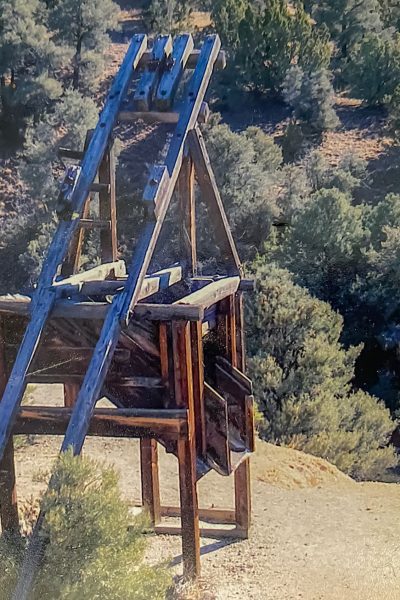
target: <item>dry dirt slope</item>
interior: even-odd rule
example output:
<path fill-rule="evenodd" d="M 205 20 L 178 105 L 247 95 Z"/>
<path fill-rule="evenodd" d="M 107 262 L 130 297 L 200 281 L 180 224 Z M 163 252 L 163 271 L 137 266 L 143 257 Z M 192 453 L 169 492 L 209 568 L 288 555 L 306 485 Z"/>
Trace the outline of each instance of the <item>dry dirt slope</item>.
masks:
<path fill-rule="evenodd" d="M 208 600 L 249 599 L 268 600 L 400 600 L 400 488 L 397 484 L 355 483 L 327 462 L 296 451 L 259 442 L 252 464 L 253 510 L 253 526 L 251 538 L 246 541 L 228 543 L 207 539 L 202 541 L 204 596 Z M 84 452 L 88 455 L 114 464 L 120 473 L 122 491 L 133 505 L 138 503 L 140 495 L 137 442 L 128 440 L 103 440 L 91 438 L 85 445 Z M 36 473 L 48 470 L 57 454 L 60 442 L 59 438 L 37 438 L 33 445 L 23 447 L 17 451 L 18 492 L 21 499 L 38 494 L 44 485 L 37 481 Z M 210 473 L 200 484 L 200 501 L 203 506 L 227 506 L 231 503 L 232 481 Z M 181 571 L 179 538 L 151 537 L 149 560 L 157 562 L 162 559 L 172 561 L 171 569 L 178 575 Z M 161 453 L 161 480 L 164 502 L 169 504 L 178 500 L 176 460 Z M 61 386 L 38 386 L 29 400 L 36 404 L 61 404 Z"/>

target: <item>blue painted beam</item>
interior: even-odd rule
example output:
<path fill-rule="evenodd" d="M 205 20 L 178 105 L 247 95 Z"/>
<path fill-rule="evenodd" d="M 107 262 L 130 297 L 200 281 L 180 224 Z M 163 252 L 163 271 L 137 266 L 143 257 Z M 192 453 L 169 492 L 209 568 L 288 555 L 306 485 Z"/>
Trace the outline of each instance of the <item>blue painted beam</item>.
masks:
<path fill-rule="evenodd" d="M 39 278 L 38 285 L 31 304 L 31 319 L 28 325 L 20 347 L 6 388 L 0 403 L 0 458 L 2 457 L 20 404 L 26 387 L 26 375 L 30 366 L 45 325 L 55 301 L 55 292 L 50 288 L 67 253 L 70 242 L 79 222 L 79 217 L 93 181 L 96 175 L 117 117 L 122 100 L 127 91 L 138 63 L 147 46 L 147 38 L 143 35 L 137 35 L 133 39 L 119 71 L 115 79 L 82 163 L 82 169 L 72 197 L 73 219 L 66 221 L 61 221 L 51 243 Z"/>

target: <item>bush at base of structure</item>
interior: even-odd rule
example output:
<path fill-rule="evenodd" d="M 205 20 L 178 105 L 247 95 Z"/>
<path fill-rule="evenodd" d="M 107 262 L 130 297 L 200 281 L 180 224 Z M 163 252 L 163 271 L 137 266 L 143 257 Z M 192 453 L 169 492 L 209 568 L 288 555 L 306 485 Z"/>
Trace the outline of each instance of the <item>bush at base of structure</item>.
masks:
<path fill-rule="evenodd" d="M 395 424 L 383 402 L 365 392 L 353 390 L 354 365 L 361 348 L 351 347 L 346 350 L 340 342 L 343 319 L 328 304 L 311 296 L 307 290 L 292 283 L 289 272 L 273 267 L 263 256 L 252 265 L 257 281 L 257 294 L 249 309 L 250 314 L 248 336 L 252 356 L 249 361 L 250 370 L 263 419 L 260 425 L 260 436 L 270 441 L 303 450 L 328 460 L 356 479 L 379 479 L 387 469 L 397 464 L 393 446 L 387 445 Z"/>
<path fill-rule="evenodd" d="M 142 562 L 146 543 L 143 536 L 144 520 L 137 519 L 133 522 L 119 491 L 115 471 L 85 458 L 75 458 L 68 453 L 59 458 L 54 471 L 55 485 L 53 491 L 44 497 L 42 505 L 46 513 L 44 532 L 49 540 L 40 572 L 37 578 L 32 600 L 94 600 L 98 598 L 105 600 L 162 600 L 172 580 L 163 567 L 148 567 Z M 0 597 L 8 600 L 15 583 L 27 537 L 11 541 L 4 538 L 0 541 L 0 552 L 2 568 L 0 575 L 0 588 L 6 595 Z"/>

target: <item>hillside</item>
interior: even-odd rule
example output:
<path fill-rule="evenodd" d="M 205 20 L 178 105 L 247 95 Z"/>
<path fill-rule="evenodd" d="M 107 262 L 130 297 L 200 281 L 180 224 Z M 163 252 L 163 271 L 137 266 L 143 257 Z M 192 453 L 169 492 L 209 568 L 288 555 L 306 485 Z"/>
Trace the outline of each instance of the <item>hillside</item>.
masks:
<path fill-rule="evenodd" d="M 259 441 L 252 463 L 253 523 L 251 538 L 246 541 L 224 541 L 202 540 L 202 599 L 207 600 L 229 600 L 237 598 L 253 600 L 391 600 L 397 599 L 400 582 L 399 521 L 400 486 L 394 484 L 356 483 L 325 461 L 288 448 L 280 448 Z M 84 445 L 85 454 L 115 465 L 121 475 L 121 489 L 133 506 L 138 504 L 140 491 L 138 441 L 104 440 L 91 438 Z M 17 477 L 19 498 L 24 501 L 44 488 L 37 475 L 48 471 L 58 452 L 60 439 L 55 437 L 43 438 L 37 437 L 32 445 L 26 445 L 17 450 Z M 232 494 L 231 482 L 212 473 L 200 483 L 200 503 L 204 506 L 227 506 Z M 152 537 L 148 559 L 157 562 L 161 557 L 170 561 L 173 572 L 181 573 L 179 537 Z M 161 481 L 163 501 L 169 503 L 176 502 L 178 496 L 176 459 L 161 452 Z M 61 386 L 37 386 L 29 401 L 43 405 L 45 394 L 47 403 L 61 403 Z"/>

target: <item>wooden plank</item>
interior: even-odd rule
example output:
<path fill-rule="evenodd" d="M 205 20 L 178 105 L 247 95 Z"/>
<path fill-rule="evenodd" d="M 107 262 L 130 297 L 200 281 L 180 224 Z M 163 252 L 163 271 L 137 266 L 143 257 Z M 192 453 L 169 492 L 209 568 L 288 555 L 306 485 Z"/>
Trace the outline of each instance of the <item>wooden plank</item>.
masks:
<path fill-rule="evenodd" d="M 192 355 L 193 388 L 194 406 L 197 456 L 204 458 L 206 454 L 206 422 L 204 402 L 204 359 L 203 355 L 202 326 L 201 320 L 190 324 L 191 345 Z"/>
<path fill-rule="evenodd" d="M 86 281 L 69 284 L 68 282 L 59 288 L 58 291 L 62 296 L 80 293 L 87 296 L 112 294 L 119 290 L 123 289 L 128 277 L 120 276 L 118 280 L 100 280 Z M 169 268 L 163 269 L 145 277 L 143 281 L 139 297 L 139 301 L 173 285 L 182 279 L 182 266 L 175 266 Z M 0 298 L 0 311 L 1 309 L 1 296 Z"/>
<path fill-rule="evenodd" d="M 103 219 L 105 220 L 95 219 L 84 218 L 80 219 L 80 228 L 84 230 L 91 230 L 95 229 L 106 230 L 110 230 L 111 228 L 111 220 L 109 220 Z"/>
<path fill-rule="evenodd" d="M 196 68 L 200 58 L 201 50 L 195 48 L 190 54 L 187 61 L 186 65 L 186 69 L 192 69 Z M 215 64 L 215 70 L 222 70 L 226 68 L 226 51 L 220 50 L 216 59 Z M 140 61 L 139 65 L 139 69 L 142 69 L 146 68 L 148 63 L 152 60 L 152 50 L 147 50 L 143 55 Z"/>
<path fill-rule="evenodd" d="M 75 404 L 78 393 L 79 393 L 80 383 L 75 383 L 67 382 L 69 383 L 64 383 L 64 406 L 67 408 L 72 408 Z"/>
<path fill-rule="evenodd" d="M 12 436 L 10 437 L 1 461 L 0 462 L 0 516 L 2 533 L 19 533 L 19 521 L 16 487 L 16 481 L 14 457 L 14 449 Z"/>
<path fill-rule="evenodd" d="M 250 468 L 250 460 L 248 456 L 238 467 L 235 471 L 234 475 L 235 487 L 235 506 L 237 529 L 240 531 L 243 538 L 248 538 L 250 526 L 251 526 L 251 491 Z"/>
<path fill-rule="evenodd" d="M 203 320 L 204 316 L 204 311 L 201 307 L 188 305 L 172 305 L 141 303 L 135 306 L 133 317 L 140 319 L 147 319 L 155 321 L 181 320 L 183 319 L 191 321 Z M 58 300 L 55 305 L 53 310 L 51 316 L 55 318 L 76 319 L 85 319 L 104 320 L 107 316 L 110 310 L 111 305 L 107 302 L 77 302 L 70 300 Z M 30 300 L 26 297 L 15 300 L 4 300 L 0 302 L 0 313 L 10 313 L 25 316 L 29 315 Z"/>
<path fill-rule="evenodd" d="M 154 104 L 157 109 L 162 111 L 167 110 L 172 106 L 176 92 L 188 58 L 194 47 L 194 43 L 191 34 L 181 34 L 175 38 L 171 56 L 171 61 L 169 69 L 164 71 L 158 85 L 154 100 Z"/>
<path fill-rule="evenodd" d="M 238 289 L 240 278 L 238 277 L 230 277 L 222 278 L 212 282 L 198 290 L 178 300 L 171 305 L 174 307 L 182 305 L 193 306 L 197 306 L 205 309 L 235 293 Z"/>
<path fill-rule="evenodd" d="M 197 486 L 195 427 L 193 387 L 192 362 L 190 343 L 190 330 L 188 322 L 182 321 L 172 325 L 175 386 L 175 399 L 177 407 L 185 407 L 188 411 L 188 440 L 178 440 L 177 447 L 179 470 L 180 499 L 181 513 L 182 541 L 183 573 L 186 579 L 196 578 L 200 573 L 200 549 Z"/>
<path fill-rule="evenodd" d="M 111 141 L 105 153 L 98 172 L 99 180 L 99 186 L 105 186 L 99 189 L 99 221 L 110 221 L 110 227 L 100 229 L 100 256 L 103 263 L 116 261 L 118 256 L 117 229 L 116 199 L 115 166 L 115 159 L 112 141 Z"/>
<path fill-rule="evenodd" d="M 158 461 L 157 441 L 153 439 L 140 439 L 140 446 L 141 479 L 142 497 L 143 506 L 149 515 L 152 525 L 156 525 L 161 520 L 160 507 L 160 493 L 159 484 Z"/>
<path fill-rule="evenodd" d="M 194 169 L 193 162 L 190 156 L 186 154 L 183 160 L 181 170 L 177 184 L 177 190 L 180 219 L 180 247 L 181 245 L 180 255 L 187 265 L 187 269 L 190 276 L 197 275 L 197 258 L 196 225 L 195 195 L 194 182 Z"/>
<path fill-rule="evenodd" d="M 243 271 L 226 215 L 210 161 L 200 129 L 196 126 L 188 133 L 188 142 L 195 167 L 195 171 L 198 183 L 203 197 L 209 207 L 210 215 L 209 224 L 214 228 L 216 239 L 221 246 L 222 257 L 230 273 L 237 273 L 241 275 Z"/>
<path fill-rule="evenodd" d="M 200 537 L 212 539 L 244 539 L 248 537 L 242 530 L 236 527 L 234 528 L 226 528 L 202 527 L 198 529 Z M 154 530 L 157 535 L 182 535 L 182 528 L 177 526 L 167 525 L 157 525 Z"/>
<path fill-rule="evenodd" d="M 179 411 L 175 410 L 133 409 L 108 408 L 104 409 L 95 409 L 89 426 L 88 435 L 111 437 L 164 437 L 172 439 L 184 438 L 187 434 L 187 415 L 185 410 Z M 13 434 L 63 435 L 67 428 L 73 409 L 58 407 L 23 406 L 19 411 L 13 430 Z"/>
<path fill-rule="evenodd" d="M 154 44 L 152 51 L 152 57 L 140 79 L 134 95 L 134 101 L 135 109 L 139 111 L 149 111 L 152 103 L 154 93 L 159 82 L 163 70 L 166 64 L 166 59 L 170 56 L 172 49 L 172 39 L 170 35 L 161 35 L 156 38 Z"/>
<path fill-rule="evenodd" d="M 207 508 L 198 508 L 199 520 L 211 523 L 220 524 L 236 524 L 236 515 L 234 510 L 229 509 Z M 161 506 L 160 511 L 161 517 L 180 517 L 181 514 L 180 507 L 166 506 Z"/>
<path fill-rule="evenodd" d="M 178 123 L 180 114 L 178 111 L 154 111 L 152 110 L 147 112 L 143 111 L 128 110 L 128 107 L 119 113 L 118 117 L 118 121 L 123 122 L 136 122 L 140 120 L 150 124 L 158 123 L 173 124 Z M 203 101 L 197 119 L 198 123 L 207 123 L 210 116 L 210 110 L 207 102 Z"/>
<path fill-rule="evenodd" d="M 54 282 L 52 287 L 57 287 L 67 285 L 73 285 L 89 281 L 96 281 L 105 279 L 112 276 L 117 277 L 121 277 L 126 275 L 126 266 L 124 260 L 115 260 L 97 266 L 82 272 Z"/>
<path fill-rule="evenodd" d="M 216 471 L 222 475 L 229 475 L 231 472 L 230 453 L 228 442 L 228 415 L 227 404 L 223 397 L 214 390 L 210 385 L 204 382 L 204 398 L 206 429 L 206 453 L 208 462 Z"/>

